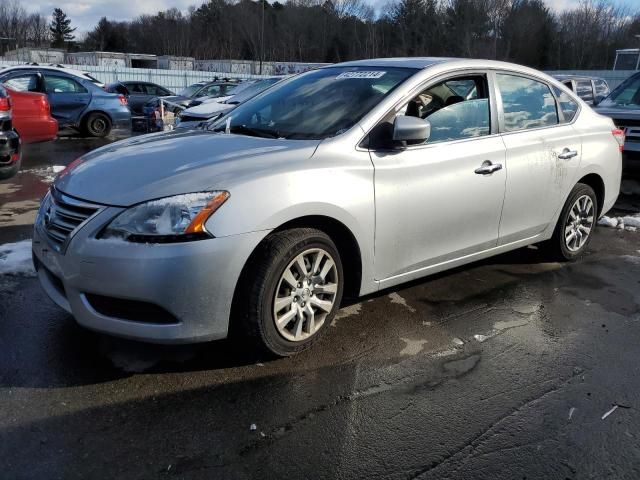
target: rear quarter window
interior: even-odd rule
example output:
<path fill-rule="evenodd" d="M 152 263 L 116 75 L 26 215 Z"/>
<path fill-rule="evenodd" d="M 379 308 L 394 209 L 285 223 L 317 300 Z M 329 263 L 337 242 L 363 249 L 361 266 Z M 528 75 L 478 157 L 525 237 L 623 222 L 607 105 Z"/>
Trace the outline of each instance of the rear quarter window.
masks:
<path fill-rule="evenodd" d="M 578 110 L 578 106 L 577 102 L 573 100 L 570 96 L 559 88 L 554 85 L 552 88 L 557 99 L 558 99 L 559 107 L 562 113 L 564 118 L 562 123 L 567 123 L 571 122 L 574 118 Z"/>

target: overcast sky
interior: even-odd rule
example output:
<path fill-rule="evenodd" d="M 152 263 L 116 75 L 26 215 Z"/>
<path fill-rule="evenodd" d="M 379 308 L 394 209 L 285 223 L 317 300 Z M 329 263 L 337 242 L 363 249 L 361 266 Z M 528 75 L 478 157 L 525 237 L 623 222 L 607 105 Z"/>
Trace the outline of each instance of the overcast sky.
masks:
<path fill-rule="evenodd" d="M 87 0 L 52 2 L 48 0 L 31 0 L 22 4 L 30 11 L 43 13 L 41 14 L 49 16 L 55 7 L 63 8 L 72 21 L 72 26 L 77 27 L 79 33 L 91 30 L 102 16 L 115 20 L 129 20 L 141 14 L 149 14 L 175 7 L 186 12 L 187 8 L 192 5 L 200 6 L 203 0 Z M 577 5 L 580 0 L 547 0 L 547 3 L 557 10 L 561 10 Z M 638 7 L 638 0 L 617 0 L 619 4 Z M 377 7 L 385 4 L 388 0 L 365 0 Z"/>

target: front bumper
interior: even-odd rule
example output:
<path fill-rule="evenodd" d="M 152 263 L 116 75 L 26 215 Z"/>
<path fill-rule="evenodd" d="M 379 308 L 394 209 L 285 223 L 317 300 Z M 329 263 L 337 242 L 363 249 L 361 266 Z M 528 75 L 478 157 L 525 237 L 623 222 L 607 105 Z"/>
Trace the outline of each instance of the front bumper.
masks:
<path fill-rule="evenodd" d="M 73 234 L 64 253 L 59 253 L 52 247 L 44 230 L 43 219 L 39 215 L 34 229 L 33 244 L 34 261 L 42 287 L 53 301 L 73 315 L 79 324 L 90 329 L 118 336 L 155 343 L 189 343 L 223 338 L 227 336 L 232 299 L 239 275 L 250 254 L 263 237 L 264 231 L 200 241 L 171 244 L 137 244 L 124 241 L 95 239 L 95 234 L 122 209 L 108 207 L 98 213 Z M 118 305 L 137 305 L 136 315 L 112 313 L 124 311 Z M 102 302 L 96 303 L 95 298 L 100 298 Z M 160 311 L 168 315 L 158 316 Z"/>

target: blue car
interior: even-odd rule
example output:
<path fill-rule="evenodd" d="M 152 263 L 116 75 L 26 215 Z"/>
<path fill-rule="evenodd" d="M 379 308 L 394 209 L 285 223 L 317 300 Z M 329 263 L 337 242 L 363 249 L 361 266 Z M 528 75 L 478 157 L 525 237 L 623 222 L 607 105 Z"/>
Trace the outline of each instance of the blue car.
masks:
<path fill-rule="evenodd" d="M 130 129 L 131 121 L 131 113 L 124 95 L 105 92 L 98 81 L 89 75 L 82 72 L 60 67 L 46 66 L 25 65 L 0 70 L 0 82 L 15 90 L 45 93 L 48 97 L 52 115 L 58 122 L 60 128 L 71 127 L 88 136 L 103 137 L 109 134 L 113 128 L 121 128 Z"/>

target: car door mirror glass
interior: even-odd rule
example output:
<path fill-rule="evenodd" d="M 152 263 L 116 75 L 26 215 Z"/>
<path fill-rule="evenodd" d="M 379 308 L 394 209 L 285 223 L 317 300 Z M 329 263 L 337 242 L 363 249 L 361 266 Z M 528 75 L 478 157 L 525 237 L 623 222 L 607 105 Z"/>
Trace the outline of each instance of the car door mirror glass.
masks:
<path fill-rule="evenodd" d="M 416 117 L 402 115 L 395 118 L 393 128 L 392 140 L 395 142 L 401 142 L 424 143 L 429 139 L 431 132 L 431 125 L 429 121 Z"/>

